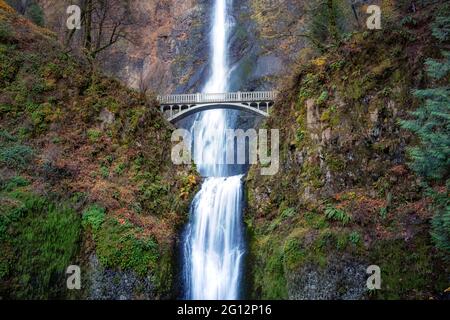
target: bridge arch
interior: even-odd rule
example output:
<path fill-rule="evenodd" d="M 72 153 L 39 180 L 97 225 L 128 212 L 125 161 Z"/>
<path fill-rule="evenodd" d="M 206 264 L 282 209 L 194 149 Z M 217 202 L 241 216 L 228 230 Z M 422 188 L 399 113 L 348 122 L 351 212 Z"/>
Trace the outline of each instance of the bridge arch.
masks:
<path fill-rule="evenodd" d="M 174 123 L 196 113 L 208 110 L 219 109 L 229 109 L 241 111 L 245 111 L 264 117 L 268 117 L 269 113 L 270 103 L 266 103 L 264 106 L 254 107 L 246 104 L 240 103 L 210 103 L 206 104 L 198 104 L 194 106 L 180 105 L 174 105 L 172 110 L 175 113 L 167 118 L 168 121 Z"/>
<path fill-rule="evenodd" d="M 269 110 L 273 105 L 278 92 L 268 91 L 266 92 L 242 92 L 220 93 L 204 93 L 157 96 L 161 106 L 161 111 L 169 122 L 173 123 L 193 114 L 202 111 L 216 109 L 233 109 L 243 111 L 247 111 L 251 113 L 265 117 L 269 117 Z"/>

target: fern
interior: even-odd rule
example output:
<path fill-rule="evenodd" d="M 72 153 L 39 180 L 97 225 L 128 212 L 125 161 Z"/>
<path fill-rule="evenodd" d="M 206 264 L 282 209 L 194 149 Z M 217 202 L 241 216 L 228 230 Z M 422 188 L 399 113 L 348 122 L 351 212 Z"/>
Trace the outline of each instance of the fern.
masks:
<path fill-rule="evenodd" d="M 344 211 L 340 209 L 338 209 L 330 205 L 328 205 L 325 210 L 325 214 L 328 219 L 338 221 L 345 225 L 351 221 L 351 217 Z"/>
<path fill-rule="evenodd" d="M 443 42 L 446 41 L 450 40 L 450 5 L 446 5 L 440 10 L 440 14 L 436 17 L 435 21 L 432 26 L 432 33 L 434 37 Z"/>

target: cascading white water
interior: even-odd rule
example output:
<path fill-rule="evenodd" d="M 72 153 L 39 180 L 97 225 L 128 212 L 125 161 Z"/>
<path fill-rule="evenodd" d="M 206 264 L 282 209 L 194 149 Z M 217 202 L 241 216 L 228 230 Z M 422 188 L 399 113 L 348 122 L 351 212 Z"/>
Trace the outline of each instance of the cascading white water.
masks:
<path fill-rule="evenodd" d="M 241 210 L 241 197 L 242 187 L 241 176 L 234 176 L 230 177 L 222 177 L 208 178 L 194 200 L 191 212 L 193 216 L 187 237 L 188 241 L 186 247 L 187 279 L 188 298 L 198 300 L 204 299 L 209 300 L 230 300 L 238 298 L 239 288 L 240 266 L 243 253 L 240 216 Z"/>
<path fill-rule="evenodd" d="M 226 142 L 227 114 L 226 110 L 210 110 L 201 113 L 195 124 L 196 128 L 194 139 L 194 160 L 199 171 L 206 179 L 191 206 L 191 220 L 186 229 L 184 251 L 184 275 L 186 298 L 198 300 L 211 300 L 222 299 L 231 300 L 239 298 L 239 289 L 241 262 L 244 251 L 241 220 L 242 184 L 242 175 L 230 175 L 229 168 L 225 166 L 226 154 Z M 229 72 L 228 57 L 228 45 L 229 31 L 232 24 L 229 18 L 228 11 L 231 6 L 231 0 L 215 0 L 214 7 L 212 32 L 210 37 L 212 58 L 211 63 L 211 75 L 202 91 L 209 93 L 222 93 L 228 91 L 228 76 Z"/>

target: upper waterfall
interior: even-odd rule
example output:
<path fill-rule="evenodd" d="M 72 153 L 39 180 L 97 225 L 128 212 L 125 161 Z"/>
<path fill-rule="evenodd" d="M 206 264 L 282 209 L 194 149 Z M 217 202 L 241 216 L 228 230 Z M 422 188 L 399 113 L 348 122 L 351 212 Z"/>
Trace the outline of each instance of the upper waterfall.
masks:
<path fill-rule="evenodd" d="M 226 161 L 225 147 L 226 139 L 225 135 L 227 127 L 227 113 L 223 110 L 212 110 L 203 112 L 195 122 L 193 127 L 196 126 L 197 130 L 197 134 L 194 141 L 194 160 L 202 176 L 227 176 L 229 173 L 227 167 L 223 165 Z M 228 91 L 228 75 L 229 71 L 228 58 L 228 42 L 231 25 L 231 21 L 228 17 L 228 12 L 232 4 L 232 0 L 216 0 L 215 2 L 212 19 L 213 24 L 210 36 L 211 58 L 211 67 L 210 76 L 203 89 L 204 93 L 221 93 Z"/>
<path fill-rule="evenodd" d="M 218 93 L 227 92 L 228 88 L 228 75 L 229 71 L 228 58 L 228 46 L 229 32 L 231 25 L 231 21 L 228 17 L 228 11 L 231 4 L 231 0 L 216 0 L 213 16 L 213 23 L 212 30 L 210 34 L 211 54 L 211 74 L 203 89 L 203 92 L 208 93 Z"/>

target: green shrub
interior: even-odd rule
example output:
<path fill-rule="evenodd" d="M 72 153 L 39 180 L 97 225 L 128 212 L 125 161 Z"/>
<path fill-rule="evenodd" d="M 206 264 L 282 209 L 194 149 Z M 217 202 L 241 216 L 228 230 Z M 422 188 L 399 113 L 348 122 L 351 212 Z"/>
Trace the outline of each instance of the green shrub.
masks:
<path fill-rule="evenodd" d="M 145 209 L 152 212 L 158 212 L 158 210 L 161 206 L 161 202 L 168 193 L 170 189 L 169 185 L 165 184 L 158 179 L 155 179 L 156 181 L 152 183 L 146 183 L 140 187 L 139 200 Z"/>
<path fill-rule="evenodd" d="M 410 26 L 414 27 L 417 26 L 417 21 L 414 17 L 410 16 L 406 16 L 400 21 L 400 25 L 403 26 Z"/>
<path fill-rule="evenodd" d="M 94 143 L 98 141 L 101 136 L 102 132 L 99 130 L 93 129 L 89 129 L 87 132 L 88 138 L 90 142 Z"/>
<path fill-rule="evenodd" d="M 0 104 L 0 114 L 5 114 L 11 112 L 13 109 L 14 111 L 14 106 L 13 106 L 10 104 Z"/>
<path fill-rule="evenodd" d="M 21 299 L 47 299 L 53 297 L 59 297 L 64 288 L 60 283 L 64 283 L 65 270 L 70 264 L 74 264 L 79 242 L 80 230 L 80 222 L 79 217 L 73 209 L 64 205 L 56 205 L 45 198 L 29 194 L 15 193 L 15 202 L 20 204 L 6 210 L 0 217 L 0 247 L 3 253 L 0 259 L 0 276 L 8 276 L 14 287 L 13 297 Z"/>
<path fill-rule="evenodd" d="M 375 262 L 381 268 L 382 290 L 376 290 L 375 294 L 377 298 L 382 300 L 417 299 L 424 298 L 421 293 L 433 291 L 438 292 L 445 289 L 442 285 L 447 283 L 449 277 L 445 273 L 433 275 L 433 264 L 432 249 L 426 236 L 417 236 L 407 242 L 403 240 L 379 240 L 370 251 L 370 260 Z M 430 276 L 439 277 L 430 284 Z M 440 286 L 440 288 L 434 287 L 432 286 Z"/>
<path fill-rule="evenodd" d="M 0 130 L 0 145 L 10 142 L 14 142 L 17 141 L 17 138 L 10 134 L 8 131 L 4 130 Z"/>
<path fill-rule="evenodd" d="M 49 103 L 45 103 L 37 106 L 37 109 L 32 112 L 31 113 L 31 119 L 33 123 L 36 132 L 41 133 L 47 130 L 48 126 L 49 125 L 51 116 L 54 115 L 54 111 Z"/>
<path fill-rule="evenodd" d="M 316 102 L 318 105 L 322 105 L 328 100 L 329 96 L 329 95 L 327 91 L 323 91 L 319 97 Z"/>
<path fill-rule="evenodd" d="M 303 130 L 299 129 L 298 131 L 297 129 L 296 136 L 296 141 L 297 143 L 301 143 L 303 140 L 305 136 L 305 132 Z"/>
<path fill-rule="evenodd" d="M 105 166 L 101 166 L 100 171 L 101 176 L 105 179 L 109 178 L 110 172 L 109 173 L 109 168 Z"/>
<path fill-rule="evenodd" d="M 44 26 L 45 22 L 44 17 L 44 13 L 42 9 L 37 3 L 33 2 L 29 5 L 29 6 L 26 11 L 26 16 L 33 22 L 37 25 L 40 26 Z"/>
<path fill-rule="evenodd" d="M 304 253 L 302 249 L 301 244 L 299 240 L 294 238 L 289 238 L 286 242 L 284 246 L 284 251 L 283 258 L 285 266 L 286 267 L 288 271 L 294 271 L 298 266 L 304 257 Z"/>
<path fill-rule="evenodd" d="M 3 88 L 4 85 L 10 85 L 14 81 L 19 70 L 23 62 L 22 59 L 22 55 L 17 53 L 14 45 L 4 44 L 4 41 L 1 41 L 0 46 L 0 84 Z M 0 39 L 5 36 L 6 31 L 2 30 L 2 26 L 0 22 Z"/>
<path fill-rule="evenodd" d="M 276 248 L 267 248 L 269 254 L 266 256 L 267 262 L 263 271 L 259 278 L 262 283 L 259 284 L 263 288 L 262 297 L 264 299 L 284 299 L 288 296 L 287 289 L 287 285 L 285 277 L 283 260 L 284 260 L 282 248 L 274 247 Z"/>
<path fill-rule="evenodd" d="M 97 205 L 92 205 L 83 212 L 82 221 L 82 227 L 91 229 L 96 246 L 96 251 L 102 265 L 109 268 L 119 268 L 123 270 L 132 270 L 143 276 L 148 274 L 150 270 L 154 272 L 157 268 L 157 263 L 159 256 L 159 247 L 156 241 L 151 237 L 139 237 L 135 234 L 140 232 L 141 230 L 127 221 L 121 222 L 112 217 L 106 216 L 105 209 Z"/>
<path fill-rule="evenodd" d="M 432 197 L 434 200 L 434 204 L 435 214 L 432 219 L 432 230 L 431 234 L 433 241 L 437 247 L 443 255 L 443 257 L 446 261 L 450 262 L 450 202 L 447 192 L 437 194 L 437 193 L 432 192 Z"/>
<path fill-rule="evenodd" d="M 20 169 L 24 168 L 27 164 L 32 158 L 34 153 L 31 147 L 23 145 L 16 144 L 9 146 L 2 146 L 0 143 L 0 164 L 4 165 L 10 168 L 20 168 Z"/>
<path fill-rule="evenodd" d="M 83 212 L 82 221 L 83 228 L 84 227 L 91 227 L 94 232 L 98 231 L 105 219 L 105 209 L 97 205 L 92 205 Z"/>
<path fill-rule="evenodd" d="M 17 188 L 20 187 L 24 187 L 29 185 L 29 181 L 21 176 L 14 176 L 3 184 L 1 189 L 8 192 L 12 191 Z"/>
<path fill-rule="evenodd" d="M 336 241 L 337 239 L 336 245 L 337 249 L 342 250 L 346 248 L 349 240 L 348 236 L 345 235 L 347 234 L 339 234 L 338 233 Z"/>
<path fill-rule="evenodd" d="M 105 267 L 114 268 L 119 268 L 123 270 L 132 270 L 143 276 L 156 269 L 157 264 L 159 257 L 159 246 L 153 238 L 138 238 L 135 234 L 136 228 L 129 223 L 121 224 L 113 218 L 107 218 L 99 230 L 95 234 L 97 252 L 100 261 Z"/>
<path fill-rule="evenodd" d="M 5 43 L 7 43 L 11 41 L 13 37 L 13 31 L 10 26 L 2 21 L 0 23 L 0 42 Z"/>
<path fill-rule="evenodd" d="M 359 244 L 361 240 L 361 235 L 356 231 L 354 231 L 350 233 L 349 237 L 348 237 L 350 242 L 355 245 L 357 245 Z"/>
<path fill-rule="evenodd" d="M 114 170 L 115 173 L 120 176 L 124 171 L 126 167 L 126 164 L 125 163 L 121 163 L 117 165 Z"/>
<path fill-rule="evenodd" d="M 47 83 L 46 85 L 45 79 L 41 78 L 35 78 L 32 84 L 31 93 L 34 95 L 32 96 L 36 96 L 45 92 L 48 90 Z"/>

